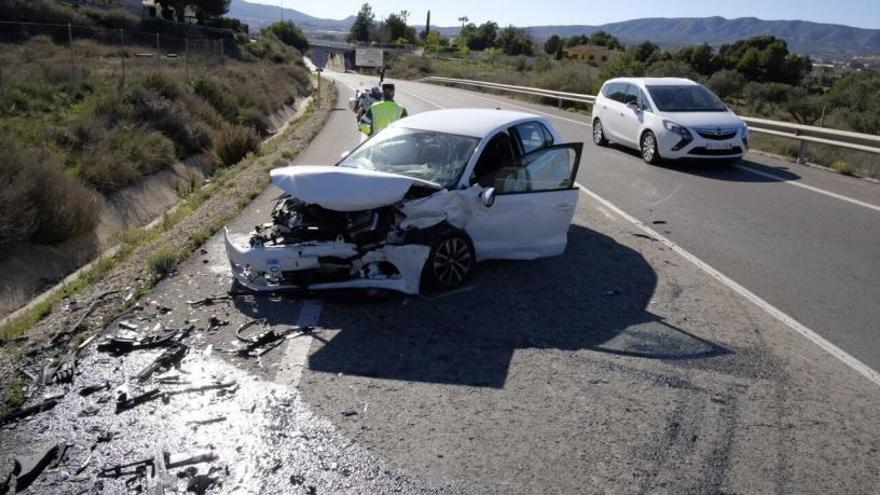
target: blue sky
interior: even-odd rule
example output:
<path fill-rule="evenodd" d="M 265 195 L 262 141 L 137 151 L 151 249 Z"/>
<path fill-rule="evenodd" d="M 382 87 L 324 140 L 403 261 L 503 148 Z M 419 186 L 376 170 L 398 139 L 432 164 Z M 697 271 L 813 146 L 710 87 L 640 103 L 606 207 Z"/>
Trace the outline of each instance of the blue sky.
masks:
<path fill-rule="evenodd" d="M 614 1 L 564 0 L 545 1 L 535 0 L 447 0 L 437 1 L 403 0 L 369 1 L 379 16 L 405 9 L 411 12 L 410 22 L 416 23 L 424 19 L 427 9 L 432 10 L 432 24 L 446 26 L 458 24 L 458 17 L 466 16 L 474 23 L 492 19 L 502 25 L 599 24 L 643 17 L 698 17 L 718 15 L 726 17 L 757 17 L 770 20 L 781 19 L 795 19 L 842 24 L 859 27 L 880 29 L 880 0 L 639 0 Z M 341 19 L 357 11 L 363 0 L 329 0 L 313 1 L 291 0 L 245 0 L 251 2 L 285 6 L 321 18 Z"/>

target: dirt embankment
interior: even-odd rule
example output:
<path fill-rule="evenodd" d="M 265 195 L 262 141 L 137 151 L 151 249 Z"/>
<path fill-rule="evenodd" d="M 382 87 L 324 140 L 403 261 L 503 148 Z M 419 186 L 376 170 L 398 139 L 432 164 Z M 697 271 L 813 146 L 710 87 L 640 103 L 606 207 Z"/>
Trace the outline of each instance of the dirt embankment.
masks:
<path fill-rule="evenodd" d="M 113 267 L 97 282 L 75 295 L 76 300 L 81 302 L 77 310 L 67 311 L 60 305 L 54 306 L 29 333 L 26 341 L 18 345 L 7 342 L 0 350 L 0 381 L 4 387 L 3 396 L 8 399 L 10 391 L 8 385 L 13 378 L 22 376 L 20 370 L 30 365 L 36 369 L 41 367 L 39 363 L 48 356 L 65 352 L 67 348 L 84 339 L 86 334 L 98 328 L 126 304 L 130 304 L 158 280 L 147 261 L 158 252 L 176 253 L 178 259 L 198 248 L 205 238 L 222 227 L 268 185 L 268 170 L 285 164 L 303 149 L 320 130 L 329 114 L 336 94 L 334 90 L 323 94 L 320 109 L 311 104 L 299 119 L 293 123 L 276 138 L 264 144 L 258 156 L 252 155 L 224 172 L 194 194 L 203 198 L 191 212 L 172 225 L 157 226 L 158 234 L 125 253 L 124 259 L 118 259 Z M 76 329 L 72 328 L 85 312 L 85 307 L 99 295 L 112 290 L 123 290 L 125 295 L 134 295 L 122 304 L 110 303 L 101 305 Z M 181 208 L 191 208 L 191 204 L 187 202 Z"/>
<path fill-rule="evenodd" d="M 0 281 L 0 319 L 11 314 L 26 304 L 39 294 L 90 262 L 118 242 L 120 233 L 130 228 L 143 226 L 160 219 L 162 215 L 181 201 L 181 193 L 190 191 L 202 185 L 211 177 L 213 169 L 204 153 L 189 158 L 140 181 L 104 197 L 100 220 L 94 231 L 56 245 L 39 244 L 24 242 L 10 250 L 7 257 L 0 259 L 0 273 L 11 274 Z M 279 129 L 301 116 L 310 100 L 301 98 L 296 105 L 288 106 L 270 116 L 269 120 L 275 129 Z"/>

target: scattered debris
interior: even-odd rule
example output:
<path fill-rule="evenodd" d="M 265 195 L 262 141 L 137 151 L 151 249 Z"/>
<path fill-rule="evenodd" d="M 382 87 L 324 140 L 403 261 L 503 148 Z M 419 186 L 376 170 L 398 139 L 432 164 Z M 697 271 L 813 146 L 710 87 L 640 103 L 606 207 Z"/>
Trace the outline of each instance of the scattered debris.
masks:
<path fill-rule="evenodd" d="M 663 220 L 656 220 L 651 223 L 657 225 L 662 225 L 667 224 L 667 221 Z"/>
<path fill-rule="evenodd" d="M 34 456 L 24 458 L 16 457 L 14 460 L 14 468 L 11 475 L 15 478 L 15 489 L 17 493 L 28 488 L 53 461 L 60 458 L 60 454 L 63 455 L 62 449 L 66 450 L 66 446 L 60 443 L 52 446 L 41 453 Z"/>
<path fill-rule="evenodd" d="M 121 388 L 116 400 L 116 413 L 118 414 L 133 408 L 139 405 L 153 400 L 161 396 L 162 392 L 157 387 L 149 389 L 147 391 L 135 396 L 130 396 L 126 386 Z"/>
<path fill-rule="evenodd" d="M 83 323 L 97 308 L 99 304 L 103 302 L 106 297 L 112 295 L 122 292 L 121 290 L 110 290 L 96 296 L 74 325 L 54 335 L 52 339 L 52 344 L 57 344 L 64 338 L 74 333 L 85 329 Z M 69 311 L 74 311 L 77 309 L 73 308 Z"/>
<path fill-rule="evenodd" d="M 190 306 L 195 307 L 209 306 L 221 302 L 228 302 L 232 301 L 232 296 L 228 295 L 224 295 L 220 296 L 213 296 L 205 298 L 201 300 L 193 301 L 186 301 Z"/>
<path fill-rule="evenodd" d="M 175 343 L 168 348 L 151 363 L 136 375 L 137 381 L 143 383 L 154 373 L 160 370 L 166 370 L 178 364 L 188 352 L 189 347 L 180 343 Z"/>
<path fill-rule="evenodd" d="M 345 417 L 349 417 L 354 416 L 358 414 L 358 412 L 352 409 L 351 409 L 340 412 L 342 413 L 340 414 Z"/>
<path fill-rule="evenodd" d="M 140 337 L 139 335 L 128 332 L 120 332 L 106 339 L 97 346 L 99 351 L 117 355 L 125 354 L 135 350 L 146 349 L 168 346 L 174 344 L 178 344 L 192 332 L 195 327 L 191 325 L 187 327 L 170 330 L 165 335 L 159 336 L 154 335 L 147 337 Z M 158 328 L 162 328 L 160 324 Z"/>
<path fill-rule="evenodd" d="M 137 474 L 146 468 L 153 467 L 158 463 L 165 469 L 172 469 L 202 463 L 209 463 L 217 460 L 217 455 L 210 451 L 193 454 L 185 453 L 170 454 L 160 448 L 155 451 L 154 456 L 129 463 L 117 465 L 102 469 L 98 473 L 98 477 L 119 477 L 133 474 Z"/>
<path fill-rule="evenodd" d="M 655 242 L 658 240 L 654 238 L 645 234 L 637 233 L 631 233 L 632 236 L 642 238 Z"/>
<path fill-rule="evenodd" d="M 106 381 L 102 384 L 90 385 L 82 388 L 78 392 L 80 396 L 86 397 L 100 391 L 105 390 L 109 390 L 111 387 L 109 381 Z"/>
<path fill-rule="evenodd" d="M 293 332 L 299 332 L 305 335 L 312 332 L 312 327 L 295 327 L 283 330 L 267 329 L 268 323 L 268 319 L 263 318 L 252 320 L 239 327 L 235 334 L 238 339 L 247 345 L 235 351 L 241 356 L 259 357 L 278 346 Z M 257 325 L 264 328 L 254 336 L 248 336 L 244 335 L 245 331 Z"/>
<path fill-rule="evenodd" d="M 187 421 L 186 424 L 194 426 L 200 426 L 212 424 L 214 423 L 226 421 L 226 416 L 216 416 L 214 417 L 208 417 L 206 418 Z"/>
<path fill-rule="evenodd" d="M 220 327 L 225 326 L 230 324 L 229 320 L 224 320 L 220 319 L 215 316 L 211 316 L 209 319 L 209 325 L 207 330 L 209 333 L 213 333 L 217 331 Z"/>
<path fill-rule="evenodd" d="M 63 394 L 59 394 L 54 396 L 49 397 L 38 403 L 30 406 L 22 406 L 14 409 L 1 416 L 0 417 L 0 427 L 16 420 L 22 419 L 37 413 L 50 410 L 56 406 L 63 396 Z"/>

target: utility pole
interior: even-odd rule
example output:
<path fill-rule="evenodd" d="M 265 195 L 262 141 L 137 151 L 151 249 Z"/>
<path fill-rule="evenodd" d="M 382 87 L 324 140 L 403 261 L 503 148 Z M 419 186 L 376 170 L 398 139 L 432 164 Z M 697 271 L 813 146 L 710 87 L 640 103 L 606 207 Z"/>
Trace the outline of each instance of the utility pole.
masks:
<path fill-rule="evenodd" d="M 281 12 L 281 20 L 283 23 L 284 19 L 284 2 L 285 1 L 281 0 L 280 4 Z"/>

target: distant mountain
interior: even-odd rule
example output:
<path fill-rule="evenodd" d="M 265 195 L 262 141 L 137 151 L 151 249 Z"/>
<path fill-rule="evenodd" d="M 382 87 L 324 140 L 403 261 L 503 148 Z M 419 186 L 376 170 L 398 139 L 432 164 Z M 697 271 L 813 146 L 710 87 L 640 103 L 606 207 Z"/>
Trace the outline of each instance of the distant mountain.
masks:
<path fill-rule="evenodd" d="M 282 16 L 282 9 L 276 6 L 247 2 L 243 0 L 231 0 L 228 16 L 236 18 L 249 25 L 254 32 L 262 27 L 280 20 Z M 311 16 L 293 9 L 285 8 L 283 12 L 283 18 L 294 22 L 305 31 L 330 31 L 347 32 L 355 19 L 353 15 L 341 20 L 324 19 Z"/>
<path fill-rule="evenodd" d="M 722 17 L 701 18 L 645 18 L 594 26 L 585 25 L 535 26 L 528 28 L 535 39 L 543 40 L 555 34 L 563 37 L 603 30 L 617 37 L 627 44 L 649 40 L 664 46 L 677 46 L 697 44 L 705 42 L 715 46 L 759 35 L 771 35 L 786 40 L 792 51 L 817 57 L 839 58 L 857 55 L 871 55 L 880 54 L 880 30 L 856 28 L 847 26 L 795 20 L 791 21 L 768 21 L 755 18 L 726 19 Z M 458 33 L 459 27 L 439 28 L 443 34 L 448 36 Z"/>
<path fill-rule="evenodd" d="M 847 26 L 796 20 L 767 21 L 755 18 L 744 18 L 728 19 L 721 17 L 700 18 L 645 18 L 593 26 L 585 25 L 535 26 L 528 28 L 535 39 L 541 41 L 555 34 L 565 37 L 577 34 L 587 34 L 600 30 L 608 32 L 627 44 L 649 40 L 668 48 L 707 42 L 714 46 L 760 35 L 772 35 L 787 41 L 790 49 L 794 52 L 820 58 L 847 58 L 853 56 L 880 55 L 880 30 L 856 28 Z M 280 7 L 247 2 L 243 0 L 232 0 L 228 16 L 237 18 L 250 25 L 255 30 L 281 19 Z M 347 32 L 355 19 L 353 15 L 341 20 L 321 19 L 293 9 L 284 9 L 284 19 L 293 21 L 306 32 L 341 33 Z M 460 27 L 444 27 L 438 28 L 431 26 L 447 36 L 456 35 Z"/>

